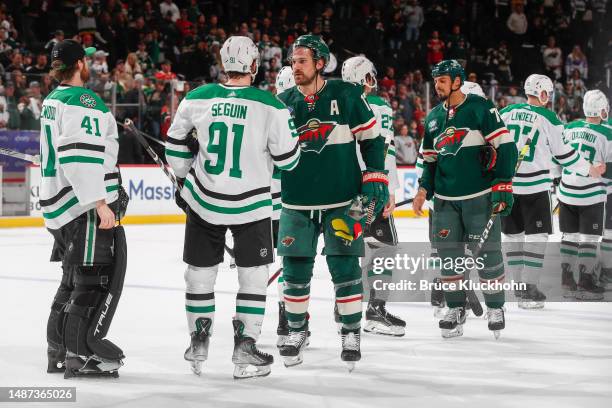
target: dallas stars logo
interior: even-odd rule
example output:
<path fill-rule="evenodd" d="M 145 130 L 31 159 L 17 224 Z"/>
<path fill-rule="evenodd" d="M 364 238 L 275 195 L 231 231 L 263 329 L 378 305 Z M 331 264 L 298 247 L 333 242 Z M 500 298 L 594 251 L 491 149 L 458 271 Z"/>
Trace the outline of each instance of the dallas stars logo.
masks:
<path fill-rule="evenodd" d="M 306 152 L 310 151 L 318 153 L 322 151 L 326 144 L 329 136 L 337 124 L 333 122 L 322 122 L 315 118 L 309 120 L 306 124 L 298 128 L 300 146 L 302 151 Z"/>
<path fill-rule="evenodd" d="M 437 152 L 442 155 L 456 155 L 463 145 L 463 142 L 469 131 L 469 128 L 461 128 L 449 127 L 440 135 L 436 139 L 434 143 L 434 147 Z"/>
<path fill-rule="evenodd" d="M 85 106 L 90 108 L 94 108 L 96 106 L 96 102 L 95 98 L 90 95 L 86 94 L 82 94 L 80 98 L 80 102 Z"/>

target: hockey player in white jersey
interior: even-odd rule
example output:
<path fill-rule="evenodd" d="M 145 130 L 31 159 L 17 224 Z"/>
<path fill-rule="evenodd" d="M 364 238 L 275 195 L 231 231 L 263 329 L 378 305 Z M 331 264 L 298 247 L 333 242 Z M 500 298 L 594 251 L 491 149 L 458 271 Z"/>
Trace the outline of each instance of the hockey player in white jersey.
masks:
<path fill-rule="evenodd" d="M 256 349 L 256 342 L 259 337 L 265 310 L 268 268 L 274 257 L 271 220 L 273 204 L 270 185 L 274 165 L 282 170 L 291 170 L 297 165 L 300 155 L 297 134 L 288 110 L 273 94 L 250 86 L 258 68 L 259 56 L 257 48 L 248 37 L 234 36 L 225 41 L 220 51 L 223 66 L 230 79 L 226 84 L 210 84 L 199 87 L 190 92 L 180 104 L 168 134 L 165 156 L 178 178 L 185 178 L 181 196 L 187 204 L 187 219 L 183 260 L 188 265 L 185 273 L 186 289 L 186 310 L 191 343 L 184 354 L 195 373 L 200 375 L 202 362 L 207 359 L 209 339 L 212 334 L 215 308 L 214 286 L 219 265 L 222 261 L 226 231 L 230 229 L 234 238 L 235 261 L 238 268 L 239 289 L 236 298 L 236 313 L 233 321 L 235 346 L 232 360 L 235 365 L 234 379 L 269 375 L 273 357 Z M 188 134 L 193 127 L 197 130 L 199 148 L 195 156 L 186 144 Z"/>
<path fill-rule="evenodd" d="M 506 258 L 509 270 L 513 272 L 515 280 L 526 283 L 526 291 L 517 291 L 519 308 L 536 309 L 543 308 L 546 297 L 537 287 L 544 262 L 544 257 L 549 234 L 553 232 L 550 191 L 552 187 L 551 169 L 553 160 L 566 170 L 581 175 L 586 181 L 589 174 L 597 177 L 602 173 L 579 155 L 573 147 L 563 141 L 562 133 L 563 125 L 555 113 L 545 107 L 553 96 L 554 88 L 552 81 L 546 75 L 532 74 L 525 81 L 524 89 L 528 99 L 527 103 L 513 104 L 506 107 L 500 113 L 520 151 L 530 139 L 529 150 L 513 179 L 514 206 L 510 215 L 502 218 L 502 229 L 507 247 Z"/>
<path fill-rule="evenodd" d="M 357 56 L 347 59 L 342 65 L 342 79 L 362 86 L 366 99 L 376 118 L 377 132 L 384 137 L 386 146 L 385 169 L 389 176 L 389 199 L 383 211 L 372 222 L 370 226 L 366 227 L 365 236 L 366 247 L 365 256 L 361 261 L 362 270 L 367 274 L 370 296 L 365 316 L 366 322 L 364 331 L 368 333 L 399 337 L 405 334 L 405 321 L 393 315 L 386 310 L 387 290 L 375 290 L 374 286 L 376 281 L 383 285 L 389 282 L 392 276 L 392 270 L 386 270 L 379 274 L 374 274 L 372 262 L 378 250 L 389 246 L 393 247 L 397 245 L 397 234 L 392 213 L 395 207 L 395 191 L 399 186 L 396 163 L 393 127 L 393 113 L 389 104 L 383 99 L 372 92 L 376 89 L 376 71 L 373 63 L 364 56 Z M 361 169 L 365 171 L 365 164 L 360 160 Z M 340 322 L 339 314 L 335 313 L 337 323 Z M 358 156 L 361 156 L 358 148 Z"/>
<path fill-rule="evenodd" d="M 607 179 L 598 177 L 588 178 L 567 169 L 563 173 L 558 191 L 560 204 L 559 223 L 563 236 L 561 244 L 562 280 L 565 296 L 569 297 L 573 294 L 580 300 L 602 300 L 604 288 L 597 285 L 595 273 L 598 243 L 604 230 L 604 216 L 607 188 Z M 599 163 L 596 167 L 604 177 L 611 178 L 612 156 L 612 133 L 610 128 L 601 123 L 609 116 L 609 102 L 600 90 L 590 90 L 584 95 L 583 108 L 586 119 L 572 122 L 566 125 L 563 133 L 565 141 L 574 147 L 589 163 Z M 577 266 L 579 277 L 577 285 L 573 277 Z"/>
<path fill-rule="evenodd" d="M 46 227 L 55 239 L 51 259 L 56 262 L 62 261 L 63 277 L 53 300 L 47 326 L 48 358 L 48 372 L 64 372 L 65 378 L 76 376 L 117 376 L 124 357 L 122 350 L 105 337 L 112 321 L 122 289 L 126 268 L 127 250 L 123 228 L 115 225 L 125 211 L 127 196 L 121 187 L 120 176 L 116 166 L 119 146 L 116 122 L 110 111 L 96 94 L 83 86 L 90 76 L 85 57 L 94 54 L 95 48 L 84 49 L 75 40 L 66 40 L 56 44 L 52 51 L 51 75 L 61 83 L 45 99 L 42 104 L 40 146 L 41 168 L 40 202 Z"/>
<path fill-rule="evenodd" d="M 278 240 L 278 232 L 280 215 L 282 207 L 281 198 L 281 177 L 280 170 L 275 168 L 273 172 L 271 185 L 273 204 L 273 213 L 272 217 L 273 227 L 274 243 L 275 247 Z M 284 280 L 281 272 L 278 278 L 277 285 L 279 299 L 278 303 L 279 309 L 279 314 L 277 330 L 278 339 L 277 340 L 277 348 L 282 345 L 289 334 L 289 329 L 287 319 L 285 314 L 284 289 Z M 295 85 L 292 68 L 284 65 L 278 73 L 275 84 L 277 94 L 281 93 Z"/>
<path fill-rule="evenodd" d="M 602 238 L 600 245 L 600 252 L 601 266 L 600 281 L 603 286 L 608 288 L 612 281 L 612 166 L 608 165 L 607 164 L 605 176 L 607 185 L 607 197 L 605 210 L 604 235 Z M 601 123 L 605 126 L 612 132 L 612 125 L 610 121 L 610 117 L 609 112 L 607 112 L 608 120 Z"/>

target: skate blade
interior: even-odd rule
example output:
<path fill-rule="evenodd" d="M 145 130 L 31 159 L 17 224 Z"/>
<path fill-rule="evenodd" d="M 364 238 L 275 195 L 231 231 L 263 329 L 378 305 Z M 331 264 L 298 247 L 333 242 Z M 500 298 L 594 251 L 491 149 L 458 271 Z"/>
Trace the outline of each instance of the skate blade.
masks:
<path fill-rule="evenodd" d="M 543 309 L 545 305 L 545 303 L 541 301 L 522 301 L 518 303 L 519 308 L 527 310 L 539 309 Z"/>
<path fill-rule="evenodd" d="M 493 334 L 496 341 L 497 340 L 499 339 L 501 335 L 501 331 L 499 330 L 493 330 Z"/>
<path fill-rule="evenodd" d="M 463 335 L 463 329 L 462 325 L 458 325 L 455 329 L 442 329 L 442 333 L 441 334 L 443 338 L 451 338 L 458 337 Z"/>
<path fill-rule="evenodd" d="M 372 321 L 368 321 L 364 329 L 364 333 L 365 332 L 376 335 L 396 337 L 401 337 L 405 335 L 405 329 L 400 326 L 387 326 L 379 322 Z"/>
<path fill-rule="evenodd" d="M 590 301 L 604 300 L 604 295 L 602 294 L 583 291 L 577 291 L 575 295 L 575 299 L 579 300 Z"/>
<path fill-rule="evenodd" d="M 111 371 L 100 372 L 94 371 L 80 371 L 67 368 L 64 372 L 64 379 L 68 379 L 78 377 L 102 378 L 118 378 L 119 374 L 117 370 Z"/>
<path fill-rule="evenodd" d="M 196 375 L 200 376 L 202 372 L 202 362 L 204 361 L 191 361 L 190 363 L 190 367 L 193 373 Z"/>
<path fill-rule="evenodd" d="M 355 369 L 356 363 L 357 362 L 351 361 L 349 362 L 345 362 L 347 366 L 348 372 L 351 373 Z"/>
<path fill-rule="evenodd" d="M 285 367 L 291 367 L 296 366 L 303 363 L 303 357 L 300 353 L 298 356 L 287 356 L 283 357 Z"/>
<path fill-rule="evenodd" d="M 269 365 L 263 366 L 251 366 L 247 364 L 236 364 L 234 370 L 233 376 L 235 380 L 243 379 L 268 376 L 271 372 L 271 368 Z M 249 370 L 249 367 L 253 367 L 253 370 Z"/>

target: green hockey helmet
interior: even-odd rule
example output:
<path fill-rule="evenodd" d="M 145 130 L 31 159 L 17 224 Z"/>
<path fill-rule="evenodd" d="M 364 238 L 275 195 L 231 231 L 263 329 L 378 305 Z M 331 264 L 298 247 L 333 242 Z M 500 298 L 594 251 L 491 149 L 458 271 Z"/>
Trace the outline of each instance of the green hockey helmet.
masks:
<path fill-rule="evenodd" d="M 298 47 L 304 47 L 308 48 L 312 50 L 315 61 L 317 61 L 321 58 L 325 59 L 324 60 L 324 65 L 323 70 L 327 66 L 330 60 L 330 51 L 328 46 L 320 36 L 310 34 L 306 34 L 301 36 L 296 39 L 293 45 L 292 50 Z"/>
<path fill-rule="evenodd" d="M 466 78 L 464 68 L 455 60 L 443 60 L 434 66 L 431 73 L 432 78 L 448 75 L 453 81 L 457 77 L 461 78 L 460 79 L 462 85 Z"/>

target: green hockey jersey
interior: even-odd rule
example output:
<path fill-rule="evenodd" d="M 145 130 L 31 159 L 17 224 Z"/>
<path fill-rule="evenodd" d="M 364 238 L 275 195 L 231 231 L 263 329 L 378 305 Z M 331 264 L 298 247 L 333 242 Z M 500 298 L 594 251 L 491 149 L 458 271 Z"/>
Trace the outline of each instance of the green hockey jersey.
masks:
<path fill-rule="evenodd" d="M 281 176 L 282 205 L 287 208 L 298 209 L 320 209 L 340 207 L 348 204 L 361 190 L 361 174 L 356 152 L 356 143 L 359 143 L 362 156 L 367 167 L 378 170 L 384 170 L 384 139 L 376 130 L 374 115 L 363 94 L 360 86 L 339 80 L 327 80 L 323 87 L 318 93 L 314 103 L 307 103 L 304 95 L 295 87 L 289 89 L 279 95 L 279 99 L 287 105 L 293 117 L 299 136 L 301 158 L 296 168 L 292 172 L 283 171 Z"/>
<path fill-rule="evenodd" d="M 498 179 L 510 181 L 514 175 L 517 158 L 517 148 L 497 110 L 490 101 L 480 96 L 469 94 L 463 102 L 448 112 L 444 104 L 437 105 L 428 115 L 425 122 L 425 132 L 423 142 L 423 156 L 425 163 L 420 185 L 427 190 L 429 198 L 432 194 L 444 200 L 464 200 L 480 196 L 488 193 L 494 180 Z M 480 159 L 482 145 L 491 144 L 497 151 L 497 161 L 492 171 L 484 172 Z"/>

